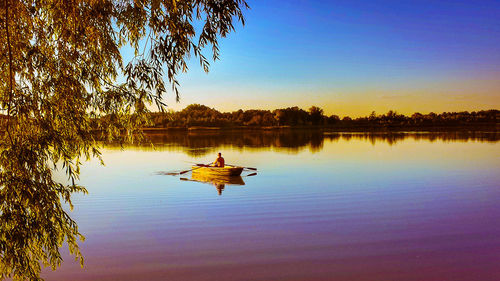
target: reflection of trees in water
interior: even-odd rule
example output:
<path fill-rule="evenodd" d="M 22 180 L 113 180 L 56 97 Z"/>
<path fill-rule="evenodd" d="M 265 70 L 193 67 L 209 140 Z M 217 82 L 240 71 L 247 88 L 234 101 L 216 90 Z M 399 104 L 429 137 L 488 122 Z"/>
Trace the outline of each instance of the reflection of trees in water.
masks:
<path fill-rule="evenodd" d="M 198 157 L 212 153 L 218 149 L 225 146 L 239 149 L 248 148 L 273 148 L 291 153 L 297 153 L 302 149 L 306 147 L 310 147 L 312 151 L 320 151 L 323 146 L 324 137 L 322 131 L 314 131 L 238 131 L 198 132 L 194 133 L 178 132 L 167 132 L 163 134 L 148 134 L 147 138 L 154 144 L 156 148 L 163 149 L 171 148 L 176 149 L 181 148 L 187 155 Z M 149 144 L 143 143 L 138 145 L 145 148 Z"/>
<path fill-rule="evenodd" d="M 160 134 L 148 134 L 147 138 L 154 144 L 156 149 L 165 150 L 181 150 L 191 156 L 199 157 L 204 156 L 224 147 L 242 148 L 271 148 L 281 152 L 297 153 L 303 149 L 308 149 L 313 152 L 321 151 L 325 141 L 347 141 L 358 140 L 370 142 L 374 145 L 379 142 L 393 145 L 404 140 L 426 141 L 433 142 L 437 141 L 450 142 L 465 142 L 469 141 L 496 142 L 500 139 L 500 132 L 457 131 L 447 132 L 366 132 L 362 133 L 356 132 L 324 132 L 320 130 L 283 130 L 261 131 L 249 131 L 241 130 L 236 131 L 196 132 L 176 132 L 172 131 Z M 143 149 L 152 148 L 148 143 L 136 144 Z"/>
<path fill-rule="evenodd" d="M 335 138 L 341 138 L 344 140 L 348 141 L 352 139 L 365 140 L 375 144 L 378 142 L 384 142 L 390 145 L 396 144 L 398 142 L 409 139 L 417 141 L 426 141 L 433 142 L 437 141 L 448 142 L 466 142 L 470 141 L 491 142 L 497 142 L 500 138 L 500 133 L 498 132 L 461 131 L 451 131 L 449 132 L 382 132 L 374 133 L 376 132 L 354 133 L 327 133 L 327 136 Z"/>

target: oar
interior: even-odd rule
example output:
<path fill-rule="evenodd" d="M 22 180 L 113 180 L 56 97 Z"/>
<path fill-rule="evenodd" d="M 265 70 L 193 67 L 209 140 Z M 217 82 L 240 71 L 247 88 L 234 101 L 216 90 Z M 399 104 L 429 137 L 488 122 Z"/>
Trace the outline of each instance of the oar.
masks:
<path fill-rule="evenodd" d="M 247 167 L 241 167 L 248 170 L 258 171 L 257 170 L 257 168 Z"/>
<path fill-rule="evenodd" d="M 252 170 L 257 171 L 257 168 L 247 167 L 242 167 L 249 170 Z"/>
<path fill-rule="evenodd" d="M 247 167 L 242 167 L 242 168 L 250 170 L 257 171 L 257 168 Z M 227 164 L 228 166 L 232 166 L 239 167 L 237 165 Z"/>
<path fill-rule="evenodd" d="M 242 168 L 250 170 L 257 171 L 257 168 L 249 167 L 242 167 Z M 203 165 L 204 164 L 199 164 L 194 162 L 188 161 L 183 161 L 185 162 L 195 164 L 199 166 L 199 165 Z M 238 165 L 227 164 L 226 165 L 232 166 L 236 166 Z"/>
<path fill-rule="evenodd" d="M 188 170 L 182 171 L 178 174 L 181 175 L 187 173 L 187 172 L 195 170 L 200 168 L 204 166 L 198 166 L 200 167 L 193 168 Z"/>
<path fill-rule="evenodd" d="M 248 177 L 257 175 L 257 173 L 253 173 L 249 174 L 241 177 Z"/>
<path fill-rule="evenodd" d="M 198 167 L 183 171 L 182 171 L 178 174 L 180 175 L 184 174 L 190 171 L 192 171 L 198 169 L 202 167 L 206 167 L 208 165 L 206 164 L 196 164 Z"/>
<path fill-rule="evenodd" d="M 174 172 L 176 171 L 172 172 L 163 172 L 159 171 L 161 172 L 156 172 L 155 175 L 170 175 L 172 176 L 179 175 L 179 172 Z"/>

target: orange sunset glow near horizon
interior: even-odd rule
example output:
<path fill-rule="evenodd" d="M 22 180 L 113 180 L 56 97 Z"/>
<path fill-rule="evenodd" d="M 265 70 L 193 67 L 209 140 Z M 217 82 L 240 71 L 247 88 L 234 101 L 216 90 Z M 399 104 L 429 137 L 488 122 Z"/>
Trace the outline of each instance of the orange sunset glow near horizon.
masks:
<path fill-rule="evenodd" d="M 196 87 L 181 87 L 181 99 L 178 104 L 173 97 L 167 99 L 168 108 L 177 111 L 181 110 L 190 104 L 202 104 L 223 112 L 229 112 L 238 110 L 259 109 L 269 110 L 297 106 L 306 110 L 312 106 L 317 106 L 323 109 L 326 115 L 334 115 L 356 117 L 367 116 L 373 111 L 379 113 L 385 113 L 390 110 L 396 111 L 401 114 L 410 115 L 416 112 L 425 113 L 433 112 L 438 113 L 445 112 L 476 111 L 500 108 L 500 82 L 496 80 L 457 81 L 448 83 L 436 83 L 422 84 L 413 88 L 409 86 L 377 87 L 361 86 L 344 89 L 333 87 L 329 89 L 311 86 L 311 89 L 275 89 L 229 88 L 226 92 L 219 88 L 201 90 Z"/>
<path fill-rule="evenodd" d="M 180 76 L 180 103 L 176 102 L 173 93 L 164 98 L 170 109 L 181 110 L 190 104 L 202 104 L 224 112 L 235 111 L 239 109 L 274 109 L 296 106 L 306 109 L 313 105 L 321 107 L 327 115 L 351 116 L 356 117 L 369 115 L 372 111 L 383 113 L 393 110 L 406 115 L 414 113 L 472 111 L 500 109 L 500 9 L 500 5 L 487 1 L 477 3 L 460 1 L 456 2 L 433 2 L 411 5 L 396 1 L 388 1 L 368 3 L 361 1 L 257 1 L 250 2 L 251 9 L 246 12 L 246 26 L 237 26 L 237 31 L 228 38 L 223 38 L 220 46 L 221 54 L 220 60 L 212 62 L 208 75 L 200 68 L 195 57 L 191 60 L 188 72 Z"/>

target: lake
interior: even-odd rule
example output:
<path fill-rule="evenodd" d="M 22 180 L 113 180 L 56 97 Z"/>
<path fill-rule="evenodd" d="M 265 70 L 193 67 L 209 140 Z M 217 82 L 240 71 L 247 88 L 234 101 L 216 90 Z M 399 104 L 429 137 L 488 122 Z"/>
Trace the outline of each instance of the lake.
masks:
<path fill-rule="evenodd" d="M 63 248 L 64 264 L 56 271 L 45 270 L 42 276 L 48 280 L 288 280 L 364 280 L 368 281 L 405 280 L 500 280 L 500 134 L 483 132 L 415 133 L 335 133 L 316 131 L 241 131 L 237 132 L 173 132 L 149 136 L 153 146 L 147 143 L 127 146 L 108 144 L 102 149 L 105 167 L 95 159 L 83 165 L 80 183 L 87 187 L 89 195 L 74 195 L 75 209 L 71 214 L 87 239 L 80 245 L 86 261 L 83 270 Z M 189 173 L 179 176 L 164 175 L 169 172 L 190 169 L 190 162 L 208 163 L 213 161 L 220 150 L 227 163 L 258 168 L 257 175 L 247 176 L 255 171 L 244 171 L 241 179 L 227 184 L 200 182 Z"/>

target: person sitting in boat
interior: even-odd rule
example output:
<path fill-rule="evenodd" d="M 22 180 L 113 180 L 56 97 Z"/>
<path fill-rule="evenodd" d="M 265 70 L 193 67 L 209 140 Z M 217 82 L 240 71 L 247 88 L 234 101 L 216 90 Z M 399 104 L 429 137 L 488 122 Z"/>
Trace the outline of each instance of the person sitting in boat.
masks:
<path fill-rule="evenodd" d="M 218 167 L 223 167 L 225 166 L 225 162 L 223 156 L 222 158 L 220 151 L 218 154 L 218 158 L 214 161 L 213 166 Z"/>

